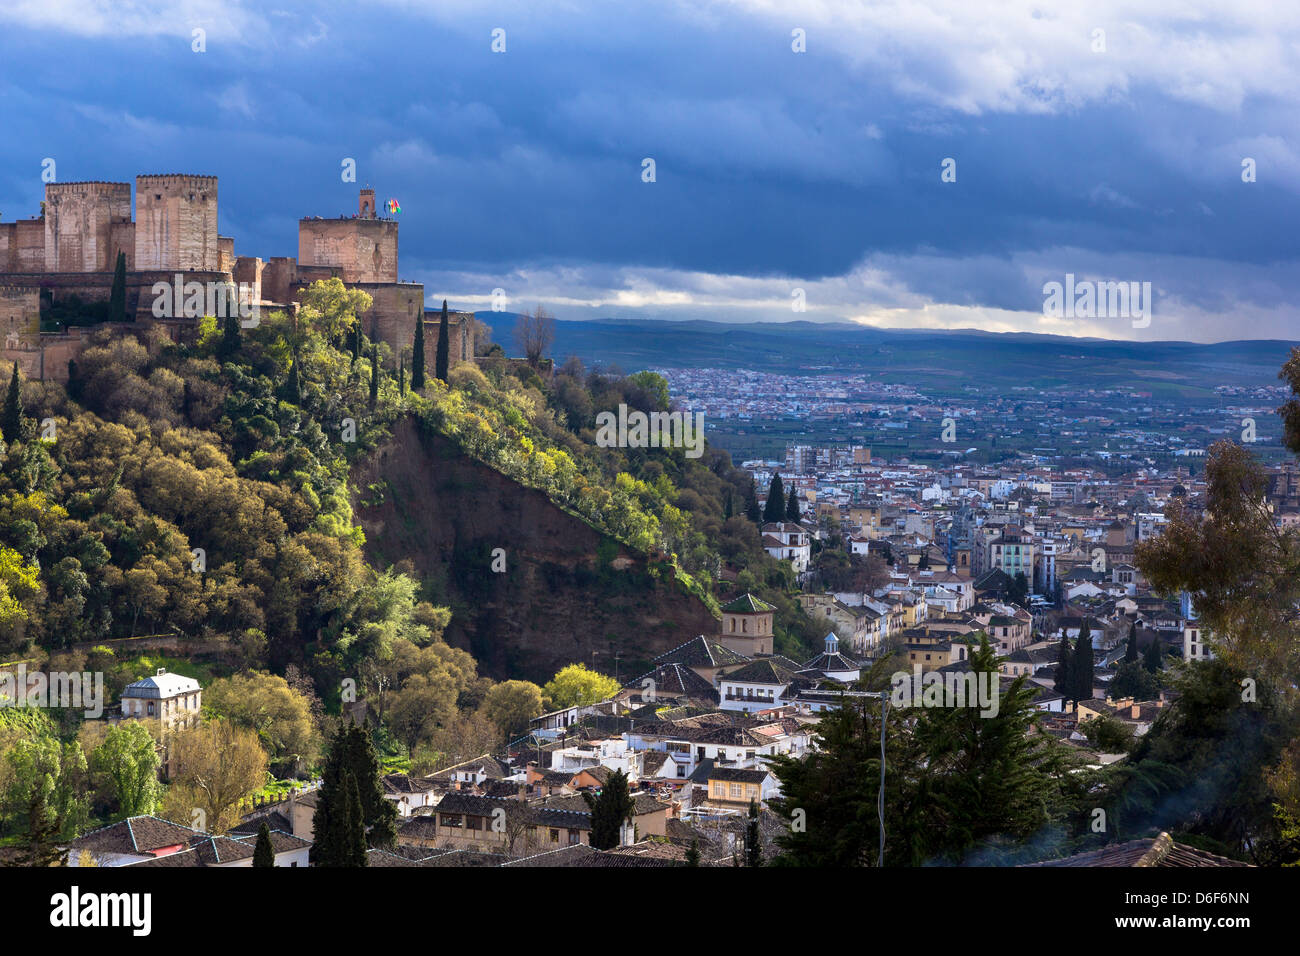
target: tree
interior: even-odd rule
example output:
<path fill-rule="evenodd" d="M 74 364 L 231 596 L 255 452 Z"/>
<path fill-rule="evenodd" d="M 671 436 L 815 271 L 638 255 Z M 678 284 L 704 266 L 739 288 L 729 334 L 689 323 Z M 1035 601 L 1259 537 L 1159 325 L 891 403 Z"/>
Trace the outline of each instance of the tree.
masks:
<path fill-rule="evenodd" d="M 404 366 L 404 356 L 399 358 L 398 381 L 399 395 L 405 396 L 406 392 L 406 374 Z"/>
<path fill-rule="evenodd" d="M 1158 634 L 1153 634 L 1143 658 L 1143 664 L 1146 670 L 1153 675 L 1158 674 L 1163 667 L 1163 644 Z"/>
<path fill-rule="evenodd" d="M 216 354 L 219 359 L 227 360 L 239 353 L 242 343 L 240 321 L 237 308 L 224 318 L 222 335 L 216 350 Z"/>
<path fill-rule="evenodd" d="M 375 805 L 368 813 L 372 818 L 381 815 L 380 826 L 389 834 L 393 833 L 395 810 L 391 802 L 383 798 L 378 781 L 378 764 L 369 735 L 355 724 L 340 725 L 331 741 L 322 778 L 314 821 L 315 835 L 309 858 L 312 866 L 333 867 L 364 866 L 368 814 L 365 794 L 371 790 L 379 791 L 379 800 L 388 807 L 391 814 Z M 387 841 L 376 845 L 389 845 L 393 838 L 380 833 L 379 839 Z"/>
<path fill-rule="evenodd" d="M 627 776 L 620 770 L 610 774 L 598 795 L 594 797 L 589 793 L 584 792 L 583 797 L 591 812 L 591 828 L 590 845 L 596 849 L 611 849 L 620 845 L 624 825 L 632 819 L 635 803 L 629 792 Z"/>
<path fill-rule="evenodd" d="M 759 810 L 757 804 L 751 799 L 748 809 L 748 818 L 745 831 L 745 866 L 750 867 L 759 867 L 763 865 L 763 857 L 759 824 Z"/>
<path fill-rule="evenodd" d="M 125 281 L 126 263 L 124 251 L 119 250 L 116 258 L 114 275 L 110 292 L 108 307 L 108 321 L 118 322 L 126 320 L 126 296 Z"/>
<path fill-rule="evenodd" d="M 620 686 L 615 679 L 589 669 L 581 663 L 574 663 L 563 668 L 549 681 L 542 688 L 548 708 L 554 710 L 575 706 L 589 705 L 608 699 L 618 693 Z"/>
<path fill-rule="evenodd" d="M 514 329 L 514 336 L 516 344 L 524 354 L 531 366 L 536 367 L 543 356 L 553 343 L 555 331 L 555 318 L 540 305 L 533 310 L 520 313 Z"/>
<path fill-rule="evenodd" d="M 783 486 L 781 478 L 779 474 L 772 477 L 763 516 L 763 523 L 779 523 L 784 520 L 786 505 Z"/>
<path fill-rule="evenodd" d="M 448 382 L 449 352 L 449 317 L 447 305 L 445 298 L 443 301 L 439 329 L 439 336 L 436 349 L 435 368 L 435 376 L 444 383 Z"/>
<path fill-rule="evenodd" d="M 358 317 L 371 309 L 374 301 L 369 294 L 361 290 L 347 288 L 339 277 L 333 277 L 327 280 L 316 280 L 301 294 L 298 322 L 305 329 L 318 332 L 332 345 L 341 345 L 346 334 L 359 324 Z"/>
<path fill-rule="evenodd" d="M 1160 682 L 1153 673 L 1147 670 L 1141 660 L 1132 662 L 1125 661 L 1119 664 L 1109 686 L 1109 696 L 1116 699 L 1129 698 L 1139 701 L 1153 700 L 1160 692 Z"/>
<path fill-rule="evenodd" d="M 17 816 L 22 837 L 15 861 L 17 865 L 45 867 L 58 864 L 64 854 L 60 844 L 76 836 L 88 818 L 87 762 L 79 742 L 74 741 L 62 746 L 54 735 L 52 724 L 47 718 L 33 721 L 18 730 L 20 735 L 4 756 L 6 785 L 3 800 L 6 816 Z"/>
<path fill-rule="evenodd" d="M 411 390 L 418 392 L 425 387 L 425 336 L 423 312 L 417 309 L 413 345 L 413 360 L 411 374 Z"/>
<path fill-rule="evenodd" d="M 798 523 L 801 518 L 801 511 L 796 489 L 792 487 L 786 504 L 785 519 L 788 521 Z"/>
<path fill-rule="evenodd" d="M 379 384 L 381 371 L 379 362 L 378 343 L 372 342 L 370 359 L 371 365 L 369 388 L 369 406 L 372 411 L 376 408 L 378 400 Z"/>
<path fill-rule="evenodd" d="M 685 855 L 685 865 L 689 867 L 700 867 L 700 855 L 698 847 L 698 840 L 693 839 Z"/>
<path fill-rule="evenodd" d="M 1124 661 L 1129 664 L 1136 663 L 1139 659 L 1139 653 L 1137 637 L 1136 620 L 1130 624 Z"/>
<path fill-rule="evenodd" d="M 202 810 L 208 832 L 222 833 L 238 822 L 238 811 L 243 802 L 265 784 L 268 767 L 267 757 L 255 733 L 228 720 L 217 718 L 194 727 L 169 733 L 168 738 L 172 782 L 165 797 L 165 808 L 170 817 L 186 825 L 192 825 L 194 809 Z"/>
<path fill-rule="evenodd" d="M 746 513 L 747 519 L 756 525 L 762 524 L 763 515 L 762 510 L 759 504 L 756 486 L 756 480 L 751 477 L 751 481 L 747 489 L 745 497 Z"/>
<path fill-rule="evenodd" d="M 21 439 L 23 430 L 23 409 L 18 364 L 15 359 L 12 369 L 12 374 L 4 404 L 3 412 L 0 416 L 0 432 L 5 442 L 10 443 Z"/>
<path fill-rule="evenodd" d="M 259 827 L 252 864 L 256 868 L 275 868 L 275 854 L 268 826 L 264 821 Z"/>
<path fill-rule="evenodd" d="M 1022 606 L 1025 604 L 1029 591 L 1029 586 L 1027 578 L 1023 571 L 1018 571 L 1012 579 L 1008 592 L 1008 599 L 1010 603 Z"/>
<path fill-rule="evenodd" d="M 286 387 L 285 397 L 290 404 L 301 405 L 301 386 L 299 368 L 300 360 L 296 352 L 291 361 Z"/>
<path fill-rule="evenodd" d="M 923 551 L 918 562 L 918 570 L 929 570 L 930 566 L 929 551 Z"/>
<path fill-rule="evenodd" d="M 281 776 L 287 776 L 314 760 L 317 748 L 317 736 L 309 700 L 282 677 L 265 673 L 254 672 L 216 679 L 204 691 L 203 702 L 212 712 L 256 733 L 274 771 Z"/>
<path fill-rule="evenodd" d="M 1079 635 L 1075 647 L 1071 670 L 1074 683 L 1074 688 L 1070 698 L 1077 702 L 1092 699 L 1094 692 L 1094 656 L 1089 621 L 1086 617 L 1081 626 Z"/>
<path fill-rule="evenodd" d="M 1073 699 L 1074 684 L 1072 670 L 1072 648 L 1066 631 L 1063 626 L 1057 654 L 1057 663 L 1054 673 L 1054 690 L 1068 699 Z"/>
<path fill-rule="evenodd" d="M 495 685 L 486 692 L 483 706 L 486 714 L 510 741 L 526 732 L 530 720 L 543 712 L 542 689 L 533 683 L 519 680 L 510 680 Z"/>
<path fill-rule="evenodd" d="M 110 727 L 101 745 L 91 752 L 90 768 L 107 779 L 112 793 L 118 803 L 120 814 L 125 817 L 154 814 L 157 809 L 162 789 L 157 777 L 161 761 L 155 741 L 144 725 L 138 721 L 125 721 Z"/>

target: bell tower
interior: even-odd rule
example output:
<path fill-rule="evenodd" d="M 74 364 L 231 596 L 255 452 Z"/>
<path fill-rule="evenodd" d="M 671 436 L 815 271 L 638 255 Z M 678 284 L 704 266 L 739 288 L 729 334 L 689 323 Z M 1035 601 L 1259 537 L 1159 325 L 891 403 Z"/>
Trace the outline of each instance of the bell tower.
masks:
<path fill-rule="evenodd" d="M 374 188 L 366 187 L 360 190 L 358 213 L 358 217 L 364 219 L 372 219 L 376 218 L 375 196 Z"/>

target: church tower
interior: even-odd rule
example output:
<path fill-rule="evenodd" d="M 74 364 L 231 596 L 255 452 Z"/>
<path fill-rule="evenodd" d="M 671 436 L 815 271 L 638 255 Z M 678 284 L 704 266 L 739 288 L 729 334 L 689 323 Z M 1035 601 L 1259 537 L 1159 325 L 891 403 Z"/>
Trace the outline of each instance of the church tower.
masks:
<path fill-rule="evenodd" d="M 774 638 L 773 631 L 774 607 L 748 593 L 722 607 L 722 633 L 718 641 L 726 648 L 749 657 L 772 654 Z"/>

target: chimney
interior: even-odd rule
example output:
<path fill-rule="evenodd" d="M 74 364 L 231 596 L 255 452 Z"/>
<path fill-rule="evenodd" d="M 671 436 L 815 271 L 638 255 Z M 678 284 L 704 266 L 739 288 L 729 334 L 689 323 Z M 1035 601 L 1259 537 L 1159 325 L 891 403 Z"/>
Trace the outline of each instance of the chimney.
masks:
<path fill-rule="evenodd" d="M 163 676 L 166 672 L 166 667 L 158 667 L 156 671 L 156 676 Z"/>
<path fill-rule="evenodd" d="M 1141 708 L 1139 704 L 1134 703 L 1131 708 L 1131 715 L 1133 719 L 1138 719 L 1141 715 Z"/>

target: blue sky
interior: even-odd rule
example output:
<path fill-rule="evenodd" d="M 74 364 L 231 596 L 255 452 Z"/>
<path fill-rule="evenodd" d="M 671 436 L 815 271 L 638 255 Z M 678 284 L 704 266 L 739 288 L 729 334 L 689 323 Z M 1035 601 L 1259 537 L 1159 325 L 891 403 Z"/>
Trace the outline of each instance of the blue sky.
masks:
<path fill-rule="evenodd" d="M 8 0 L 0 8 L 0 208 L 6 221 L 37 212 L 42 159 L 55 158 L 59 180 L 132 180 L 138 172 L 196 172 L 220 176 L 220 228 L 245 255 L 295 255 L 297 218 L 353 212 L 357 186 L 340 178 L 341 160 L 355 158 L 360 181 L 401 202 L 401 278 L 423 281 L 430 301 L 486 310 L 492 288 L 504 288 L 511 310 L 542 302 L 561 318 L 843 319 L 890 327 L 984 328 L 1137 339 L 1300 338 L 1298 247 L 1300 11 L 1261 1 L 1228 5 L 1173 2 L 1058 4 L 990 0 L 846 2 L 739 0 L 716 3 L 288 3 Z M 1042 286 L 1072 273 L 1082 279 L 1152 282 L 1152 323 L 1044 316 Z M 956 159 L 956 182 L 940 182 L 943 159 Z M 1241 161 L 1254 159 L 1258 181 L 1243 183 Z M 206 30 L 206 52 L 192 51 L 193 29 Z M 656 182 L 641 181 L 645 157 L 656 161 Z M 505 53 L 491 51 L 493 29 L 505 30 Z M 804 30 L 807 52 L 792 51 L 793 30 Z M 806 312 L 792 312 L 793 290 L 803 289 Z"/>

